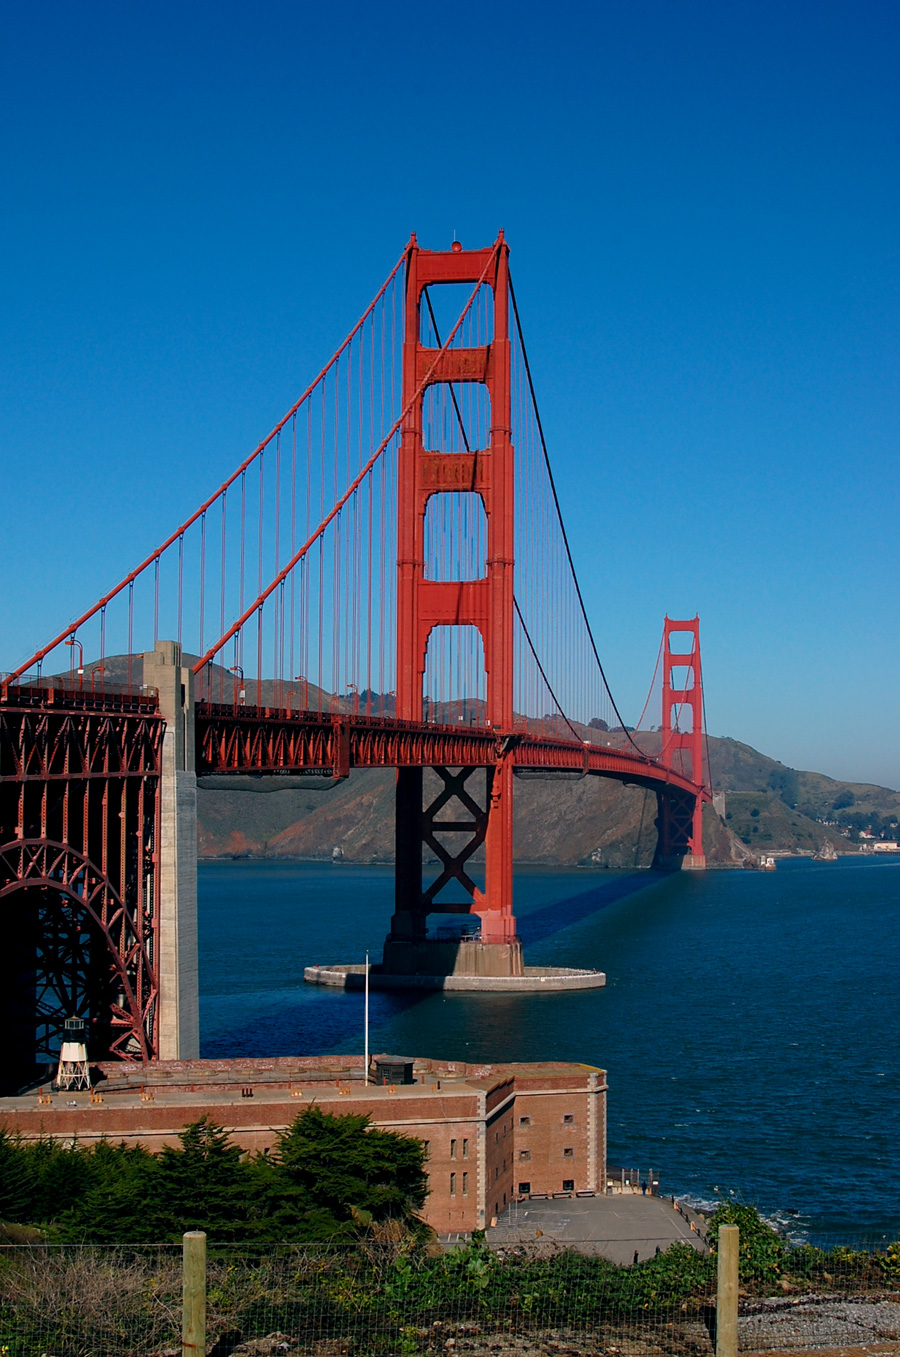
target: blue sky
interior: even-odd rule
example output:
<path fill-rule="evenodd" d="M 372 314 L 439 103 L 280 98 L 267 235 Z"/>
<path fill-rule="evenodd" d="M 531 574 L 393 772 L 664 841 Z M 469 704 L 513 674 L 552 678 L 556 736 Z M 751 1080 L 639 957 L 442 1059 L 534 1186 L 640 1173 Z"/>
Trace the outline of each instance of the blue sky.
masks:
<path fill-rule="evenodd" d="M 646 0 L 548 5 L 262 4 L 7 3 L 0 6 L 0 248 L 0 452 L 2 456 L 0 666 L 10 668 L 95 598 L 196 506 L 281 415 L 352 324 L 415 230 L 424 246 L 485 245 L 504 227 L 534 374 L 572 544 L 609 679 L 622 710 L 637 714 L 651 676 L 663 615 L 700 615 L 710 732 L 745 740 L 790 765 L 900 786 L 898 699 L 898 219 L 900 9 L 886 3 Z"/>

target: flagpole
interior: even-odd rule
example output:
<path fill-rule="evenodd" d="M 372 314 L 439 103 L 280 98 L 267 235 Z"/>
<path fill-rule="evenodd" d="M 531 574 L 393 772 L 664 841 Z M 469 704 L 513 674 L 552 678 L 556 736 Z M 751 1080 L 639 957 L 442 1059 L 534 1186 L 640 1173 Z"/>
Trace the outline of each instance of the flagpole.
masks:
<path fill-rule="evenodd" d="M 369 1079 L 369 958 L 368 949 L 366 952 L 365 973 L 364 1031 L 364 1081 L 367 1086 Z"/>

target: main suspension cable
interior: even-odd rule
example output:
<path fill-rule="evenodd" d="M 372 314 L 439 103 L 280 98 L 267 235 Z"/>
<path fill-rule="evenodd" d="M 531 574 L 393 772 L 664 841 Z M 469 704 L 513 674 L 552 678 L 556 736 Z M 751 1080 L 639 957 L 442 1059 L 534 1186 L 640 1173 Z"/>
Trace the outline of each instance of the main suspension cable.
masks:
<path fill-rule="evenodd" d="M 596 663 L 613 710 L 629 742 L 638 753 L 643 754 L 627 728 L 611 692 L 603 667 L 587 613 L 582 593 L 575 568 L 552 471 L 526 348 L 511 275 L 509 279 L 509 290 L 534 412 L 550 486 L 568 561 L 580 608 Z"/>

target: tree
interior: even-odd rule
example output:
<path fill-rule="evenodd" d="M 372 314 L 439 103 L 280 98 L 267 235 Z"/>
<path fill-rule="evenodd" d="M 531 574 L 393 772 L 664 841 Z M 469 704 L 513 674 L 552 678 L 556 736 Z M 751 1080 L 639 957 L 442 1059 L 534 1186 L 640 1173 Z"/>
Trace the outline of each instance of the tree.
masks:
<path fill-rule="evenodd" d="M 371 1128 L 368 1115 L 328 1115 L 315 1105 L 308 1107 L 279 1138 L 272 1170 L 298 1192 L 295 1201 L 304 1201 L 309 1211 L 326 1213 L 338 1223 L 397 1220 L 411 1226 L 427 1198 L 428 1184 L 424 1166 L 425 1153 L 423 1143 L 395 1133 Z"/>
<path fill-rule="evenodd" d="M 796 808 L 800 795 L 799 774 L 793 769 L 781 766 L 769 773 L 768 786 L 789 808 Z"/>
<path fill-rule="evenodd" d="M 20 1142 L 9 1135 L 5 1129 L 0 1129 L 0 1220 L 5 1222 L 26 1223 L 31 1219 L 32 1203 L 32 1184 Z"/>
<path fill-rule="evenodd" d="M 224 1229 L 231 1235 L 236 1227 L 249 1216 L 251 1207 L 249 1197 L 252 1186 L 247 1164 L 240 1148 L 229 1140 L 227 1131 L 205 1116 L 200 1121 L 187 1125 L 179 1135 L 180 1148 L 164 1147 L 159 1156 L 159 1191 L 179 1222 L 179 1230 L 206 1229 L 218 1234 Z"/>
<path fill-rule="evenodd" d="M 392 1221 L 415 1231 L 427 1193 L 423 1143 L 389 1132 L 372 1129 L 366 1116 L 330 1116 L 311 1105 L 279 1136 L 275 1154 L 248 1157 L 210 1117 L 183 1127 L 178 1144 L 153 1155 L 143 1147 L 103 1142 L 91 1147 L 63 1146 L 49 1139 L 23 1144 L 0 1131 L 0 1219 L 49 1226 L 64 1239 L 126 1244 L 176 1242 L 187 1229 L 204 1229 L 217 1241 L 305 1241 L 358 1236 L 372 1226 Z"/>
<path fill-rule="evenodd" d="M 239 1240 L 254 1237 L 254 1180 L 240 1147 L 231 1143 L 225 1130 L 207 1117 L 186 1126 L 179 1135 L 180 1147 L 167 1146 L 156 1156 L 139 1147 L 99 1146 L 92 1152 L 100 1162 L 94 1165 L 93 1183 L 62 1222 L 66 1236 L 108 1242 L 148 1242 L 177 1241 L 186 1230 L 203 1229 L 220 1240 Z"/>

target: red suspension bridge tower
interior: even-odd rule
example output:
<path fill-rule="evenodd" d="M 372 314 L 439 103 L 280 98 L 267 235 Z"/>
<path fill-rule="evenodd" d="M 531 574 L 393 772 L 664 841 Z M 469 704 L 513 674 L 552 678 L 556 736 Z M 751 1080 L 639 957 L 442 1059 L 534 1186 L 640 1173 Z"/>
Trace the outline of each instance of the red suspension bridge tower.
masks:
<path fill-rule="evenodd" d="M 427 961 L 427 954 L 443 950 L 426 943 L 428 913 L 473 913 L 480 921 L 480 940 L 467 948 L 466 966 L 492 974 L 520 974 L 523 964 L 512 911 L 513 665 L 515 531 L 510 359 L 508 248 L 502 234 L 493 247 L 481 250 L 425 251 L 411 239 L 407 258 L 402 402 L 405 410 L 398 465 L 398 567 L 397 710 L 400 719 L 419 723 L 423 718 L 423 684 L 429 640 L 435 627 L 474 627 L 481 636 L 487 681 L 485 719 L 496 740 L 496 754 L 481 799 L 470 783 L 481 769 L 436 767 L 440 785 L 436 796 L 423 806 L 423 769 L 398 769 L 396 801 L 396 907 L 385 951 L 385 967 L 402 971 L 427 971 L 441 960 Z M 479 495 L 487 525 L 486 573 L 481 578 L 444 580 L 426 578 L 424 531 L 426 508 L 431 497 L 464 492 Z M 421 343 L 421 302 L 426 287 L 457 284 L 488 285 L 493 292 L 493 336 L 479 347 L 435 349 Z M 429 385 L 483 383 L 490 405 L 489 445 L 458 452 L 424 446 L 423 405 Z M 485 890 L 477 887 L 466 869 L 470 858 L 483 842 L 485 849 Z M 437 854 L 442 869 L 427 889 L 423 889 L 423 844 Z M 468 818 L 438 818 L 455 803 Z M 468 899 L 441 897 L 454 882 Z"/>

